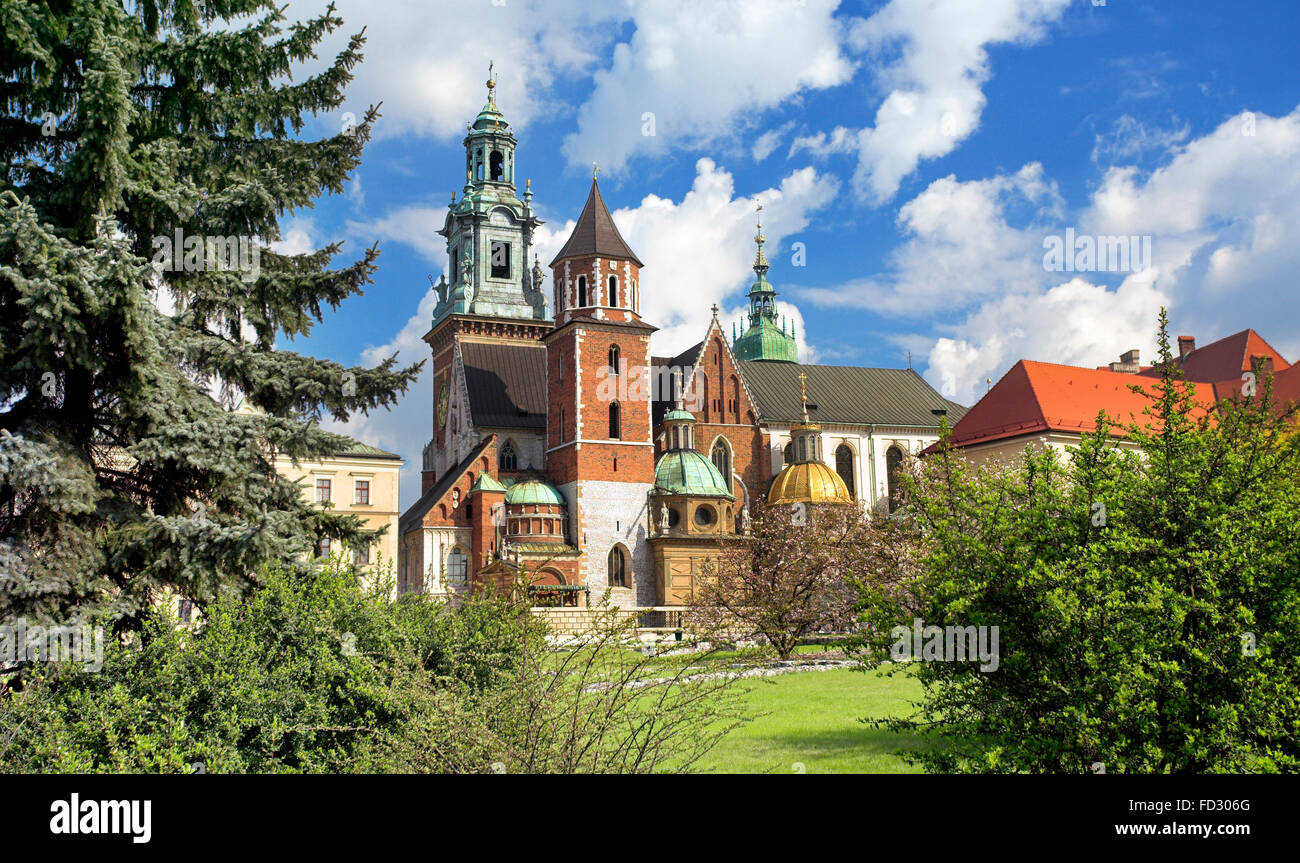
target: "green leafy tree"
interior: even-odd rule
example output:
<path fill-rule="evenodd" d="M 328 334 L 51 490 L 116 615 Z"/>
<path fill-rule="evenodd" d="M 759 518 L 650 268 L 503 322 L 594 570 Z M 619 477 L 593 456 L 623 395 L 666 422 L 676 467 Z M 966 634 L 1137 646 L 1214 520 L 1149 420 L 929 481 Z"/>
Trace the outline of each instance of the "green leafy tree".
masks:
<path fill-rule="evenodd" d="M 1294 434 L 1294 412 L 1275 409 L 1269 376 L 1261 374 L 1258 393 L 1207 408 L 1173 363 L 1163 312 L 1159 330 L 1161 375 L 1133 383 L 1150 400 L 1145 417 L 1118 440 L 1105 416 L 1065 458 L 1050 449 L 1028 449 L 1018 463 L 974 466 L 945 443 L 906 482 L 922 565 L 905 602 L 890 602 L 872 589 L 862 591 L 871 611 L 873 660 L 888 659 L 896 625 L 911 628 L 914 614 L 928 626 L 999 626 L 1000 661 L 995 671 L 982 672 L 975 662 L 925 661 L 908 664 L 926 686 L 918 717 L 892 724 L 928 734 L 936 744 L 919 758 L 935 771 L 1046 772 L 1143 772 L 1187 773 L 1297 770 L 1300 766 L 1300 667 L 1294 647 L 1300 637 L 1300 443 Z"/>
<path fill-rule="evenodd" d="M 296 81 L 291 76 L 324 37 L 342 25 L 332 8 L 307 21 L 287 25 L 277 5 L 259 0 L 217 2 L 74 0 L 0 4 L 0 69 L 7 109 L 0 121 L 0 535 L 0 618 L 65 621 L 91 615 L 111 618 L 119 629 L 138 628 L 162 589 L 176 589 L 206 605 L 223 589 L 246 590 L 261 562 L 293 558 L 320 536 L 361 541 L 357 519 L 312 509 L 273 469 L 272 452 L 306 460 L 332 453 L 345 442 L 315 425 L 326 412 L 337 419 L 391 405 L 419 370 L 395 368 L 391 357 L 374 368 L 350 368 L 276 347 L 276 341 L 308 335 L 314 323 L 372 280 L 378 249 L 342 267 L 331 267 L 340 244 L 296 256 L 272 252 L 284 216 L 344 187 L 378 114 L 372 107 L 352 126 L 335 120 L 364 41 L 359 32 L 322 71 Z M 218 385 L 242 394 L 254 412 L 229 412 L 210 394 Z M 302 134 L 310 115 L 329 116 L 336 133 L 315 141 Z"/>
<path fill-rule="evenodd" d="M 363 591 L 353 569 L 335 563 L 305 574 L 271 566 L 249 596 L 220 596 L 191 628 L 156 616 L 127 644 L 108 639 L 100 668 L 46 662 L 0 699 L 0 772 L 239 772 L 618 773 L 687 770 L 742 718 L 735 674 L 702 673 L 696 663 L 707 655 L 644 655 L 628 648 L 633 622 L 612 612 L 596 616 L 591 631 L 561 648 L 551 643 L 545 623 L 525 604 L 490 590 L 452 604 L 417 594 L 390 601 L 386 585 Z"/>

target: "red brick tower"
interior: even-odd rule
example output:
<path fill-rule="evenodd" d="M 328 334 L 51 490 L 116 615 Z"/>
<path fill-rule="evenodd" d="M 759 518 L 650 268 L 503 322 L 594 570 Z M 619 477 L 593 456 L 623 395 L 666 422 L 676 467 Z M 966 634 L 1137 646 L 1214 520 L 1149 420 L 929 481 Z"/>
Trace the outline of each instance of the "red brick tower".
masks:
<path fill-rule="evenodd" d="M 642 264 L 618 232 L 593 177 L 590 195 L 570 237 L 553 262 L 555 329 L 544 337 L 548 359 L 547 474 L 568 501 L 573 537 L 582 554 L 580 572 L 595 602 L 609 586 L 613 603 L 622 606 L 654 604 L 651 551 L 648 544 L 647 499 L 653 483 L 654 457 L 651 422 L 651 359 L 648 338 L 656 329 L 640 320 L 639 270 Z"/>

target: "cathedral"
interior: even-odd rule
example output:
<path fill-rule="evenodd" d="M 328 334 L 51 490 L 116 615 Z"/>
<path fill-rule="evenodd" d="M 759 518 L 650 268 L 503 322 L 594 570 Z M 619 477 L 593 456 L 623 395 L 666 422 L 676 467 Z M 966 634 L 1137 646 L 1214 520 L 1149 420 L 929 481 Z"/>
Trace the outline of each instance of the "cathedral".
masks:
<path fill-rule="evenodd" d="M 799 364 L 794 330 L 779 319 L 760 220 L 747 317 L 728 337 L 715 308 L 700 342 L 677 356 L 657 356 L 651 348 L 656 327 L 642 317 L 641 260 L 618 231 L 595 178 L 573 231 L 546 271 L 532 248 L 537 219 L 529 181 L 518 195 L 515 136 L 494 101 L 495 82 L 488 80 L 488 100 L 466 131 L 465 185 L 458 201 L 454 193 L 441 231 L 448 249 L 448 271 L 434 286 L 437 302 L 426 341 L 432 351 L 432 437 L 423 452 L 421 498 L 400 517 L 399 591 L 452 595 L 514 580 L 521 567 L 528 573 L 535 606 L 581 609 L 604 600 L 623 609 L 680 609 L 719 539 L 745 530 L 753 501 L 853 504 L 884 509 L 893 505 L 901 460 L 938 440 L 940 422 L 956 423 L 966 410 L 940 396 L 913 370 Z"/>

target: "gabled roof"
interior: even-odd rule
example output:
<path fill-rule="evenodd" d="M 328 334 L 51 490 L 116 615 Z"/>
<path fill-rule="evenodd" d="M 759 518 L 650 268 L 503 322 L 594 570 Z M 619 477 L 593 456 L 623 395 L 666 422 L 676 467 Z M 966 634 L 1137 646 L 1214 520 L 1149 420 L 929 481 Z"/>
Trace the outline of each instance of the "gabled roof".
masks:
<path fill-rule="evenodd" d="M 1178 363 L 1186 379 L 1195 382 L 1221 382 L 1240 377 L 1241 373 L 1252 370 L 1251 356 L 1269 356 L 1274 359 L 1274 373 L 1290 367 L 1289 363 L 1253 329 L 1247 329 L 1194 350 Z M 1160 377 L 1160 368 L 1143 369 L 1139 374 L 1149 377 Z"/>
<path fill-rule="evenodd" d="M 568 240 L 552 262 L 551 266 L 566 258 L 594 255 L 603 258 L 629 260 L 639 267 L 644 266 L 622 238 L 601 196 L 597 182 L 593 180 L 587 201 Z"/>
<path fill-rule="evenodd" d="M 476 427 L 496 427 L 545 429 L 547 408 L 546 381 L 547 368 L 546 346 L 535 343 L 484 343 L 461 341 L 459 347 L 463 364 L 472 420 Z"/>
<path fill-rule="evenodd" d="M 350 445 L 333 453 L 338 457 L 387 459 L 402 459 L 400 455 L 390 452 L 353 440 Z"/>
<path fill-rule="evenodd" d="M 450 489 L 496 439 L 496 435 L 488 435 L 457 465 L 442 475 L 436 483 L 402 514 L 399 520 L 398 535 L 403 535 L 421 526 L 424 516 Z"/>
<path fill-rule="evenodd" d="M 810 417 L 815 422 L 866 425 L 887 425 L 938 428 L 940 419 L 932 411 L 943 410 L 950 426 L 965 416 L 966 408 L 944 398 L 912 369 L 889 369 L 747 361 L 739 361 L 738 365 L 764 421 L 798 423 L 802 416 L 799 374 L 806 374 Z"/>
<path fill-rule="evenodd" d="M 652 357 L 652 363 L 655 368 L 681 369 L 683 373 L 682 378 L 684 388 L 686 388 L 706 342 L 702 341 L 673 357 Z M 657 428 L 673 404 L 672 394 L 666 388 L 676 385 L 671 383 L 664 384 L 665 388 L 661 391 L 657 376 L 652 394 L 652 426 Z"/>
<path fill-rule="evenodd" d="M 1128 423 L 1148 424 L 1152 420 L 1142 413 L 1152 401 L 1129 388 L 1135 384 L 1151 391 L 1154 384 L 1150 379 L 1127 373 L 1021 360 L 1006 373 L 980 401 L 953 426 L 951 445 L 962 446 L 1054 431 L 1080 433 L 1095 429 L 1097 413 L 1103 409 L 1115 424 L 1110 433 L 1115 436 L 1126 435 Z M 1213 387 L 1199 386 L 1194 397 L 1200 412 L 1210 411 L 1214 404 Z"/>

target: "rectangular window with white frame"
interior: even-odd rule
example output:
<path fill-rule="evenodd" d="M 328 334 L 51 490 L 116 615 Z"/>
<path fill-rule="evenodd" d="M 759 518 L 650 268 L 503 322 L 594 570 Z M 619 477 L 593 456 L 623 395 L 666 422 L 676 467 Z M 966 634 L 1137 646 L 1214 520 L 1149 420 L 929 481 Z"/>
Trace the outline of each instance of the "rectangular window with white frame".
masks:
<path fill-rule="evenodd" d="M 370 505 L 370 488 L 371 482 L 369 478 L 359 478 L 354 480 L 354 505 Z"/>

